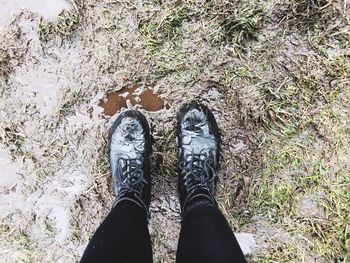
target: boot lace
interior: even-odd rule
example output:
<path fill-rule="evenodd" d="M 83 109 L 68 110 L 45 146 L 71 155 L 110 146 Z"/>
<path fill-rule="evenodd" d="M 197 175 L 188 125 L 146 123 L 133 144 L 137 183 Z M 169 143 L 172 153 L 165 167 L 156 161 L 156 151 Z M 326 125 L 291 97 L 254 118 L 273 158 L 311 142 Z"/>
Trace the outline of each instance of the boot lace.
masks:
<path fill-rule="evenodd" d="M 143 159 L 141 158 L 122 158 L 119 160 L 123 163 L 122 168 L 122 181 L 120 190 L 119 194 L 122 196 L 125 193 L 129 193 L 131 192 L 137 194 L 140 198 L 142 195 L 142 191 L 147 181 L 144 177 L 144 173 L 142 167 Z"/>
<path fill-rule="evenodd" d="M 195 153 L 186 154 L 184 160 L 180 163 L 180 167 L 182 171 L 183 184 L 188 194 L 192 194 L 199 187 L 206 188 L 204 189 L 210 190 L 210 185 L 213 184 L 217 176 L 216 170 L 214 166 L 215 165 L 213 155 L 210 153 L 204 152 L 206 153 L 193 154 Z"/>

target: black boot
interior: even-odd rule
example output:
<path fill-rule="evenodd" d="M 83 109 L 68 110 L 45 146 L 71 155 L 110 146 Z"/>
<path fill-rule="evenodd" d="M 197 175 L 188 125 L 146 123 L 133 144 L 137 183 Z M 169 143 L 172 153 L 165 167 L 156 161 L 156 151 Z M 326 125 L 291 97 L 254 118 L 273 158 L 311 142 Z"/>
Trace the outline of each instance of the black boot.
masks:
<path fill-rule="evenodd" d="M 109 138 L 109 157 L 112 173 L 114 185 L 114 189 L 117 196 L 115 206 L 122 201 L 127 201 L 132 202 L 143 208 L 147 211 L 150 205 L 151 193 L 150 161 L 151 147 L 151 138 L 149 126 L 145 116 L 138 111 L 134 110 L 129 110 L 120 114 L 114 123 L 110 131 Z"/>
<path fill-rule="evenodd" d="M 220 136 L 218 126 L 212 112 L 205 106 L 195 102 L 183 106 L 180 110 L 177 117 L 178 124 L 177 131 L 177 136 L 179 151 L 179 161 L 178 165 L 179 173 L 179 182 L 178 186 L 182 215 L 188 210 L 202 203 L 206 203 L 217 206 L 214 195 L 219 167 L 220 141 Z"/>

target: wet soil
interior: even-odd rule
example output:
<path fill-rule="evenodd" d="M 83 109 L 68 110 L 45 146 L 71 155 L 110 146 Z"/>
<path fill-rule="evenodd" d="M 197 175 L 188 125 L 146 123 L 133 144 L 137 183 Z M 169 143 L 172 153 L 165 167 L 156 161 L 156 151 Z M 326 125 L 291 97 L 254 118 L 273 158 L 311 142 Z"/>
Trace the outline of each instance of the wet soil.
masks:
<path fill-rule="evenodd" d="M 105 141 L 113 118 L 101 118 L 101 106 L 105 115 L 112 116 L 123 108 L 140 108 L 149 120 L 155 140 L 154 153 L 164 161 L 152 172 L 153 183 L 150 228 L 155 262 L 174 262 L 180 226 L 180 211 L 177 195 L 177 175 L 174 170 L 176 161 L 174 130 L 174 121 L 178 107 L 189 100 L 198 99 L 212 108 L 225 135 L 224 141 L 226 146 L 223 155 L 228 157 L 226 169 L 231 175 L 237 170 L 231 156 L 240 156 L 240 162 L 245 164 L 248 156 L 251 164 L 250 146 L 239 139 L 241 133 L 245 139 L 247 132 L 236 127 L 240 127 L 237 107 L 227 105 L 226 95 L 218 88 L 209 86 L 219 78 L 224 70 L 206 65 L 207 57 L 220 52 L 207 45 L 202 57 L 195 59 L 204 62 L 197 67 L 209 69 L 194 82 L 187 79 L 191 74 L 170 74 L 161 78 L 155 70 L 154 60 L 144 59 L 147 55 L 134 16 L 124 11 L 129 7 L 127 3 L 110 4 L 90 2 L 91 6 L 85 12 L 79 29 L 68 39 L 61 39 L 59 35 L 55 36 L 48 42 L 41 42 L 38 35 L 40 17 L 26 11 L 17 16 L 6 31 L 3 48 L 8 56 L 12 70 L 0 90 L 5 95 L 0 97 L 0 131 L 5 127 L 9 127 L 17 133 L 0 133 L 0 144 L 12 143 L 11 158 L 22 160 L 23 156 L 28 156 L 22 170 L 12 173 L 25 175 L 19 180 L 16 192 L 11 192 L 12 184 L 5 188 L 6 194 L 0 188 L 0 204 L 4 199 L 6 213 L 0 214 L 0 218 L 8 230 L 15 229 L 19 222 L 23 222 L 21 226 L 28 234 L 24 245 L 17 245 L 17 241 L 23 238 L 22 232 L 0 234 L 0 250 L 8 252 L 0 257 L 0 261 L 22 261 L 14 259 L 14 251 L 22 258 L 35 262 L 78 262 L 91 236 L 108 213 L 115 197 L 112 190 Z M 123 27 L 116 38 L 116 31 L 104 31 L 111 19 L 104 16 L 107 6 Z M 215 65 L 227 61 L 226 52 L 222 52 Z M 134 85 L 139 79 L 158 84 Z M 116 92 L 107 93 L 118 87 L 125 87 Z M 12 212 L 16 217 L 5 217 Z M 235 152 L 236 143 L 241 147 Z M 9 171 L 8 178 L 15 178 Z M 191 38 L 189 45 L 194 44 Z M 190 55 L 194 52 L 187 50 Z"/>
<path fill-rule="evenodd" d="M 297 51 L 290 52 L 290 44 L 287 38 L 266 43 L 281 27 L 274 24 L 259 33 L 259 40 L 246 43 L 246 52 L 237 57 L 232 46 L 223 44 L 213 46 L 208 39 L 212 23 L 211 19 L 184 21 L 176 43 L 165 42 L 159 53 L 153 55 L 146 47 L 147 40 L 140 30 L 140 21 L 147 21 L 164 15 L 156 1 L 87 1 L 77 29 L 70 37 L 62 39 L 62 35 L 54 35 L 47 43 L 39 40 L 40 16 L 24 11 L 13 19 L 0 42 L 0 48 L 11 71 L 2 80 L 0 72 L 0 145 L 10 156 L 0 151 L 0 156 L 8 165 L 0 184 L 0 220 L 3 226 L 0 235 L 0 262 L 78 262 L 91 236 L 110 210 L 114 197 L 106 149 L 106 137 L 114 118 L 102 118 L 100 113 L 103 107 L 104 115 L 112 116 L 124 108 L 140 108 L 150 122 L 155 143 L 152 149 L 160 165 L 152 168 L 152 194 L 150 230 L 154 252 L 154 262 L 174 262 L 180 226 L 180 209 L 177 196 L 176 149 L 174 132 L 176 111 L 185 102 L 197 99 L 212 109 L 222 132 L 222 169 L 217 194 L 220 208 L 235 231 L 247 231 L 260 234 L 258 241 L 259 248 L 271 247 L 270 251 L 275 251 L 270 238 L 274 230 L 281 233 L 282 240 L 291 240 L 283 235 L 283 229 L 279 224 L 263 226 L 252 219 L 248 199 L 253 183 L 260 180 L 261 170 L 260 138 L 265 139 L 260 133 L 260 112 L 265 110 L 261 90 L 256 87 L 273 83 L 284 83 L 290 78 L 290 74 L 268 64 L 279 65 L 280 58 L 286 58 Z M 58 14 L 70 0 L 30 0 L 10 1 L 0 0 L 0 30 L 3 20 L 11 8 L 22 5 L 51 19 L 51 8 Z M 302 213 L 309 206 L 315 205 L 307 199 L 299 209 Z M 301 45 L 298 49 L 308 45 L 308 39 L 300 38 Z M 148 83 L 157 83 L 157 89 L 152 85 L 132 85 L 139 82 Z M 279 1 L 272 1 L 271 8 L 279 5 Z M 248 228 L 242 228 L 243 221 L 249 223 Z M 119 87 L 125 87 L 118 91 L 109 93 Z M 270 52 L 266 47 L 277 50 Z"/>

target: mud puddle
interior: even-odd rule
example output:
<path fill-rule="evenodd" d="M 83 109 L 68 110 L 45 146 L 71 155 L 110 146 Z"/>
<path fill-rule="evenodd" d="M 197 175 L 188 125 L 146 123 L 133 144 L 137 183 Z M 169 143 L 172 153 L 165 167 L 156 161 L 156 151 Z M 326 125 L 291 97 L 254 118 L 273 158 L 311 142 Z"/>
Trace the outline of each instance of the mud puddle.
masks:
<path fill-rule="evenodd" d="M 135 105 L 139 105 L 147 111 L 158 111 L 164 108 L 165 104 L 163 100 L 158 96 L 160 95 L 154 92 L 151 86 L 144 86 L 136 85 L 130 88 L 126 87 L 118 91 L 108 94 L 107 99 L 100 102 L 98 105 L 104 109 L 104 115 L 111 116 L 118 112 L 121 108 L 127 108 L 130 103 L 133 107 Z"/>
<path fill-rule="evenodd" d="M 49 0 L 51 1 L 45 0 L 0 0 L 0 31 L 6 26 L 6 24 L 14 14 L 18 13 L 22 9 L 27 9 L 31 11 L 39 14 L 46 19 L 52 19 L 59 14 L 62 10 L 66 9 L 70 9 L 70 5 L 68 1 L 64 0 Z"/>

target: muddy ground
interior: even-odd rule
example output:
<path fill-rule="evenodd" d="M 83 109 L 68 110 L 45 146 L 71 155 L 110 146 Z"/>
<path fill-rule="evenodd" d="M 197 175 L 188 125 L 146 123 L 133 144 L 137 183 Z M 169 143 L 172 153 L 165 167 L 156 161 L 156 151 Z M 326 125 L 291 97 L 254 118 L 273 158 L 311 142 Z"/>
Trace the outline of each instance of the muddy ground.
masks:
<path fill-rule="evenodd" d="M 155 262 L 174 262 L 180 225 L 179 208 L 176 190 L 176 154 L 174 130 L 176 112 L 183 103 L 196 99 L 206 104 L 214 111 L 223 135 L 222 169 L 217 194 L 219 205 L 235 232 L 253 234 L 256 245 L 248 255 L 249 262 L 346 262 L 350 260 L 349 196 L 350 178 L 350 60 L 350 5 L 347 1 L 303 0 L 240 1 L 236 0 L 184 1 L 69 1 L 69 9 L 50 19 L 28 10 L 17 11 L 1 32 L 0 56 L 0 163 L 3 167 L 0 179 L 0 262 L 78 262 L 91 235 L 109 211 L 114 199 L 106 151 L 107 132 L 117 115 L 106 116 L 99 104 L 109 93 L 130 87 L 152 87 L 154 93 L 158 93 L 166 106 L 158 111 L 143 111 L 150 123 L 155 141 L 153 148 L 153 189 L 150 226 Z M 126 103 L 135 109 L 141 106 Z"/>

